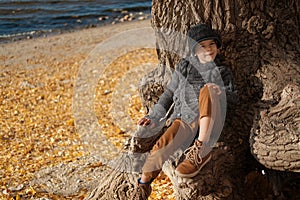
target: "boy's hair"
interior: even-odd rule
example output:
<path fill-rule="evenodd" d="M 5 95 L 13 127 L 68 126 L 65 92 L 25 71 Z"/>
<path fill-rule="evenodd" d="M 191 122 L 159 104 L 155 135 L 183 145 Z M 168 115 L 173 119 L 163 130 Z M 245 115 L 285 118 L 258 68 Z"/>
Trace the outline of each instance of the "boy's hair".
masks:
<path fill-rule="evenodd" d="M 218 36 L 208 25 L 204 24 L 196 24 L 198 25 L 191 26 L 187 33 L 189 44 L 190 49 L 193 53 L 196 45 L 200 42 L 206 40 L 215 40 L 218 49 L 219 48 L 222 46 L 221 40 Z"/>

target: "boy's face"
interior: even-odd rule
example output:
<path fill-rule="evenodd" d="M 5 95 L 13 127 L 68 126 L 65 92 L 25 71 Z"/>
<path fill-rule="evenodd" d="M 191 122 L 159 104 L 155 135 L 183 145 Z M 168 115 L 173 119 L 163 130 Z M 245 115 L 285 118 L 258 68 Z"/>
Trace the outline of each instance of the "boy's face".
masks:
<path fill-rule="evenodd" d="M 199 59 L 201 63 L 213 62 L 218 52 L 217 46 L 215 41 L 213 40 L 205 40 L 198 43 L 195 48 L 195 53 Z"/>

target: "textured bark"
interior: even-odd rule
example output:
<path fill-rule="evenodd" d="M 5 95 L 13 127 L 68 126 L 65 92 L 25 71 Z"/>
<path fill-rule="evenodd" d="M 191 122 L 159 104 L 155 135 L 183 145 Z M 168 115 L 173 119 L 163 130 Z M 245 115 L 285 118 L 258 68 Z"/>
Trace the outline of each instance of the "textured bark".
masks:
<path fill-rule="evenodd" d="M 211 25 L 220 35 L 223 41 L 221 52 L 225 57 L 234 74 L 240 97 L 238 105 L 228 108 L 226 121 L 222 135 L 213 152 L 213 159 L 203 169 L 200 174 L 191 180 L 183 180 L 176 176 L 174 172 L 176 163 L 167 162 L 162 169 L 170 178 L 173 184 L 177 199 L 298 199 L 300 184 L 299 171 L 300 167 L 299 158 L 300 154 L 299 141 L 299 109 L 300 51 L 299 40 L 300 5 L 298 0 L 269 0 L 265 1 L 227 0 L 189 0 L 185 1 L 175 0 L 153 0 L 152 15 L 152 26 L 155 31 L 157 40 L 157 52 L 160 63 L 157 69 L 144 78 L 140 85 L 140 90 L 144 105 L 148 110 L 158 99 L 169 79 L 171 70 L 182 56 L 187 55 L 186 42 L 183 36 L 191 25 L 198 23 L 206 23 Z M 93 199 L 103 199 L 100 194 L 114 184 L 105 182 L 98 186 L 98 191 L 93 194 Z M 129 179 L 120 174 L 115 178 Z M 156 140 L 138 142 L 136 143 L 151 143 Z M 117 190 L 109 192 L 119 193 L 117 187 L 112 186 Z M 116 184 L 123 184 L 125 180 L 121 180 Z M 151 145 L 147 144 L 147 150 Z"/>
<path fill-rule="evenodd" d="M 203 168 L 198 175 L 191 179 L 181 178 L 175 174 L 176 164 L 172 163 L 169 161 L 164 164 L 163 169 L 165 173 L 170 179 L 173 185 L 176 198 L 179 199 L 225 199 L 234 199 L 232 196 L 234 186 L 232 185 L 233 181 L 230 175 L 230 169 L 233 162 L 233 156 L 228 154 L 228 150 L 220 149 L 221 148 L 213 150 L 212 154 L 212 158 L 210 162 Z M 241 195 L 238 195 L 234 197 L 241 200 Z"/>
<path fill-rule="evenodd" d="M 251 144 L 253 153 L 262 164 L 276 170 L 300 172 L 300 152 L 299 148 L 300 130 L 300 114 L 299 110 L 300 106 L 300 89 L 299 85 L 293 85 L 287 85 L 282 92 L 281 99 L 278 104 L 275 105 L 266 110 L 261 111 L 260 115 L 261 119 L 257 120 L 257 124 L 253 128 L 251 136 Z"/>
<path fill-rule="evenodd" d="M 187 184 L 178 184 L 181 180 L 174 175 L 174 164 L 169 163 L 164 166 L 164 172 L 171 178 L 178 199 L 216 199 L 220 198 L 233 199 L 250 197 L 255 198 L 270 198 L 275 195 L 288 195 L 285 188 L 289 186 L 289 192 L 295 191 L 299 187 L 299 183 L 292 186 L 284 184 L 288 177 L 299 178 L 299 174 L 290 173 L 286 171 L 299 172 L 300 165 L 299 160 L 300 155 L 299 140 L 299 80 L 300 74 L 299 63 L 299 28 L 300 6 L 298 1 L 246 1 L 242 0 L 232 1 L 209 1 L 205 0 L 189 1 L 169 0 L 163 1 L 153 0 L 153 11 L 152 25 L 156 33 L 157 41 L 157 51 L 160 62 L 160 68 L 174 68 L 178 60 L 186 54 L 186 42 L 181 35 L 185 34 L 191 25 L 198 23 L 207 23 L 217 30 L 223 40 L 223 46 L 221 51 L 225 56 L 228 64 L 234 72 L 240 96 L 240 102 L 234 110 L 228 111 L 227 121 L 218 148 L 225 149 L 222 156 L 214 155 L 216 159 L 212 161 L 212 165 L 205 167 L 202 173 Z M 161 90 L 156 93 L 151 84 L 140 88 L 143 97 L 148 96 L 148 88 L 152 88 L 151 93 L 161 94 Z M 150 76 L 145 78 L 144 83 L 155 82 L 156 77 Z M 217 177 L 219 182 L 209 181 L 212 177 Z M 209 188 L 217 183 L 224 186 Z M 262 168 L 267 176 L 260 174 Z M 283 170 L 283 173 L 269 169 Z M 219 171 L 225 172 L 220 177 Z M 263 188 L 258 192 L 259 185 Z M 150 99 L 144 98 L 146 103 Z M 149 102 L 143 105 L 151 105 Z"/>
<path fill-rule="evenodd" d="M 106 174 L 104 175 L 99 183 L 98 187 L 97 187 L 84 199 L 94 200 L 101 199 L 105 200 L 114 199 L 123 200 L 127 200 L 130 198 L 130 194 L 131 194 L 134 187 L 135 181 L 137 180 L 138 176 L 137 174 L 123 173 L 117 170 L 108 170 Z"/>

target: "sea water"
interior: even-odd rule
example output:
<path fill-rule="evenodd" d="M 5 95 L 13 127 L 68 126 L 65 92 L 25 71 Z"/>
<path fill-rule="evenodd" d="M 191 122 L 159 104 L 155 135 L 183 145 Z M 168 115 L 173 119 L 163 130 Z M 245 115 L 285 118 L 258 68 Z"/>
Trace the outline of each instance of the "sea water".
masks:
<path fill-rule="evenodd" d="M 57 33 L 79 29 L 98 26 L 105 24 L 118 22 L 123 17 L 130 14 L 132 16 L 144 15 L 149 16 L 151 11 L 151 7 L 152 1 L 146 0 L 66 0 L 39 0 L 35 1 L 31 0 L 0 0 L 0 42 L 6 42 L 8 41 L 46 35 L 53 33 Z"/>

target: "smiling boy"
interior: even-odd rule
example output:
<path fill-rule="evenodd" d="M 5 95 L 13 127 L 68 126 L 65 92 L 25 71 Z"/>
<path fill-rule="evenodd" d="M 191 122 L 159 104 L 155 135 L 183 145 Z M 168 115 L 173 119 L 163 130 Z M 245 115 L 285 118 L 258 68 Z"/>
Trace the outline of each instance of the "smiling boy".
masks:
<path fill-rule="evenodd" d="M 189 28 L 188 35 L 189 45 L 191 56 L 183 59 L 178 63 L 170 81 L 164 92 L 157 103 L 151 110 L 150 114 L 138 120 L 138 125 L 146 127 L 162 118 L 173 103 L 174 106 L 173 112 L 170 118 L 172 123 L 156 143 L 153 147 L 143 167 L 141 176 L 131 198 L 133 200 L 141 199 L 146 200 L 150 195 L 152 190 L 150 185 L 153 180 L 158 176 L 165 161 L 175 156 L 178 150 L 185 151 L 185 158 L 176 168 L 175 173 L 179 176 L 185 178 L 191 178 L 197 175 L 199 172 L 211 158 L 211 149 L 219 137 L 224 123 L 226 106 L 226 95 L 230 99 L 234 99 L 236 94 L 231 73 L 226 66 L 221 65 L 215 61 L 218 54 L 218 50 L 221 46 L 221 40 L 213 30 L 205 24 L 200 24 Z"/>

